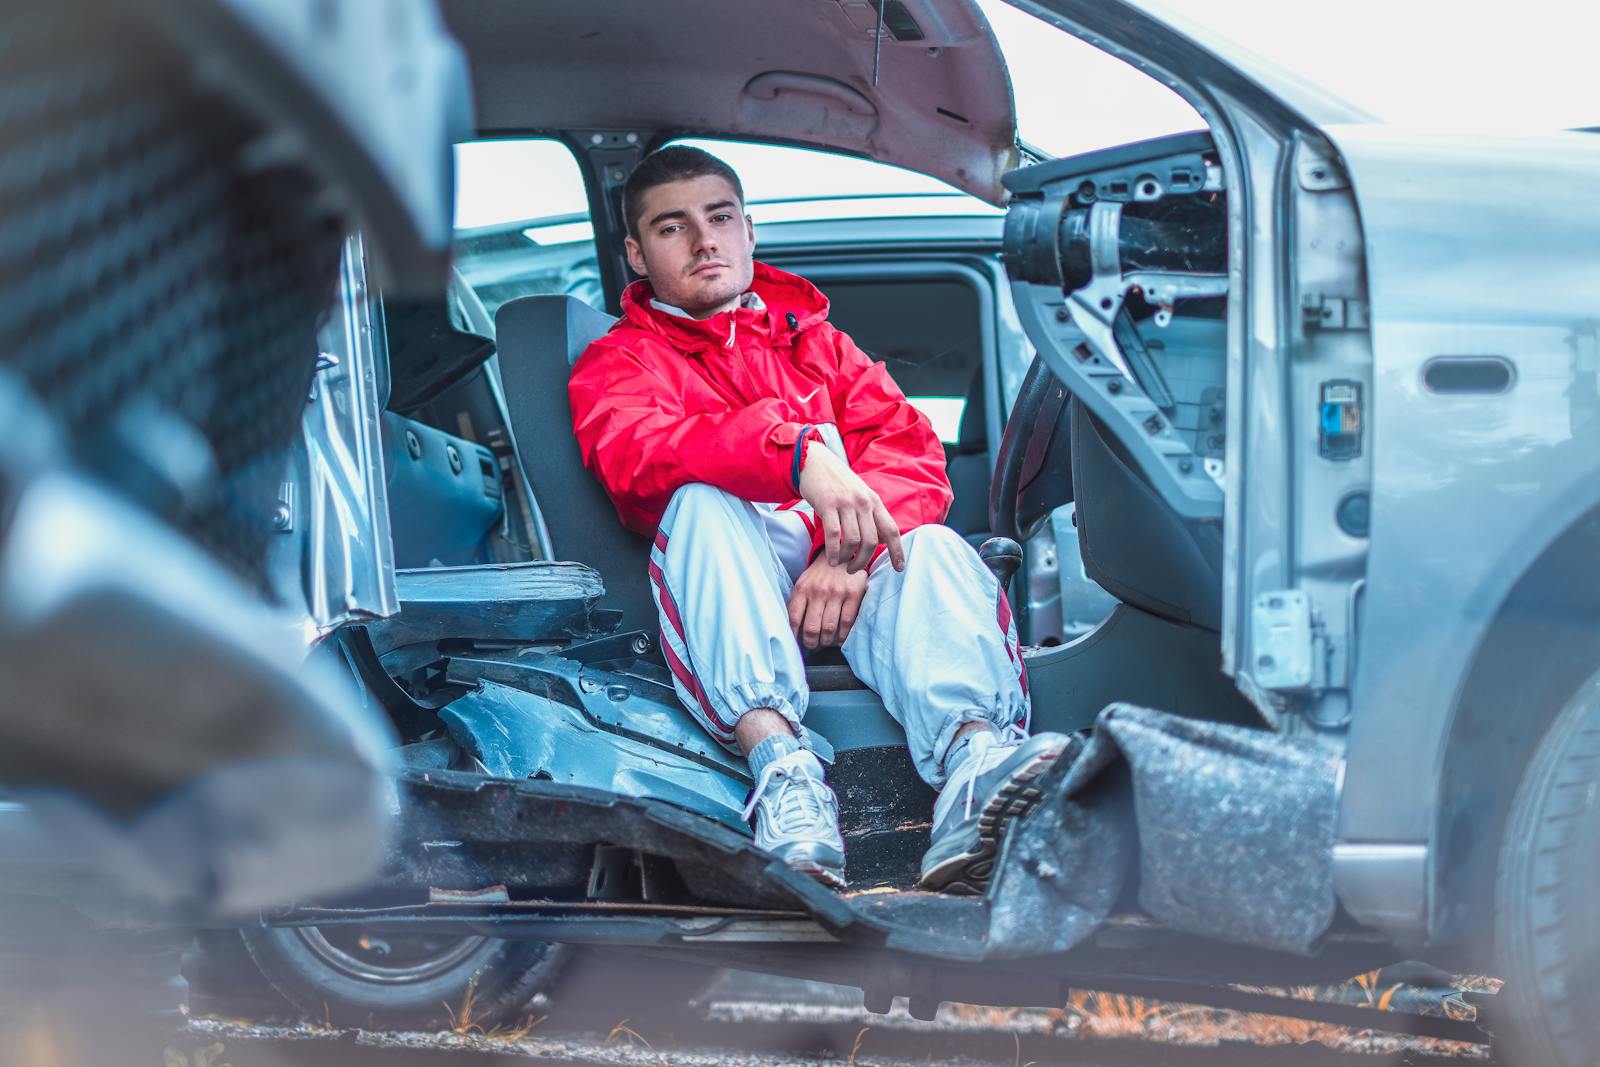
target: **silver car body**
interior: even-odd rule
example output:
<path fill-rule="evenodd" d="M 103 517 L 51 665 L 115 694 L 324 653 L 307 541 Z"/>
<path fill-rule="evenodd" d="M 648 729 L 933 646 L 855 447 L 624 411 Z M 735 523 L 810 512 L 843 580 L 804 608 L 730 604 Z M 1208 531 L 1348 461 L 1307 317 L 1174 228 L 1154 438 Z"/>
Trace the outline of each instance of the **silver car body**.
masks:
<path fill-rule="evenodd" d="M 1596 321 L 1600 318 L 1600 215 L 1592 202 L 1600 171 L 1600 138 L 1577 132 L 1486 139 L 1387 126 L 1290 73 L 1151 3 L 1019 3 L 1176 88 L 1203 113 L 1226 159 L 1231 205 L 1231 306 L 1223 659 L 1244 692 L 1290 728 L 1316 727 L 1347 753 L 1336 867 L 1344 908 L 1406 943 L 1437 942 L 1459 935 L 1437 902 L 1448 813 L 1473 795 L 1463 770 L 1488 763 L 1458 709 L 1474 669 L 1494 653 L 1487 636 L 1517 583 L 1600 503 L 1600 415 L 1595 406 Z M 1361 458 L 1333 472 L 1317 460 L 1312 387 L 1334 373 L 1366 384 L 1366 440 Z M 1261 613 L 1276 593 L 1304 592 L 1295 638 L 1309 643 L 1312 679 L 1274 677 L 1259 667 L 1271 624 Z M 1509 368 L 1507 387 L 1445 392 L 1429 385 L 1430 363 L 1471 356 Z M 1507 784 L 1475 793 L 1477 807 L 1456 829 L 1493 854 Z M 1370 537 L 1349 537 L 1333 521 L 1341 498 L 1370 491 Z M 1308 296 L 1328 318 L 1308 326 Z M 1593 620 L 1571 637 L 1593 644 Z M 1544 723 L 1533 719 L 1520 731 L 1536 738 Z M 1497 767 L 1501 779 L 1516 780 L 1516 765 Z"/>

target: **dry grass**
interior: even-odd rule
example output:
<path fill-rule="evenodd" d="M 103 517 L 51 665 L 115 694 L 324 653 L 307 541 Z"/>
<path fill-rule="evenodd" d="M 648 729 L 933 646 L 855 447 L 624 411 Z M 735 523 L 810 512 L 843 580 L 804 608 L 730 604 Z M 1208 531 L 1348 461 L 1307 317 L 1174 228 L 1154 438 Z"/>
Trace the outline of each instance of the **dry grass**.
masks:
<path fill-rule="evenodd" d="M 847 1067 L 855 1067 L 856 1057 L 861 1047 L 865 1035 L 870 1031 L 870 1027 L 862 1027 L 856 1035 L 847 1060 Z"/>
<path fill-rule="evenodd" d="M 447 1002 L 443 1004 L 451 1022 L 451 1032 L 464 1036 L 475 1033 L 481 1034 L 485 1031 L 474 1018 L 474 1012 L 476 992 L 476 981 L 474 978 L 467 986 L 459 1013 Z"/>
<path fill-rule="evenodd" d="M 164 1049 L 163 1057 L 164 1067 L 232 1067 L 223 1061 L 224 1047 L 222 1043 L 218 1042 L 202 1048 L 195 1049 L 187 1056 L 179 1049 L 169 1046 Z"/>
<path fill-rule="evenodd" d="M 641 1046 L 651 1055 L 656 1057 L 661 1067 L 668 1067 L 667 1062 L 654 1048 L 652 1044 L 635 1030 L 626 1025 L 629 1020 L 623 1019 L 612 1028 L 603 1042 L 604 1046 L 610 1046 L 618 1037 L 626 1036 L 631 1043 Z"/>
<path fill-rule="evenodd" d="M 1143 1040 L 1190 1046 L 1215 1046 L 1230 1042 L 1280 1047 L 1313 1044 L 1344 1051 L 1369 1049 L 1385 1043 L 1403 1042 L 1407 1048 L 1447 1055 L 1482 1055 L 1482 1046 L 1410 1036 L 1402 1038 L 1377 1029 L 1367 1030 L 1313 1020 L 1224 1010 L 1152 1000 L 1134 996 L 1085 990 L 1074 992 L 1063 1008 L 1045 1012 L 1045 1032 L 1092 1039 Z M 1381 983 L 1378 971 L 1360 976 L 1344 987 L 1301 986 L 1284 989 L 1245 988 L 1241 990 L 1311 1001 L 1335 1000 L 1342 1003 L 1362 1003 L 1376 1011 L 1389 1011 L 1402 985 Z M 981 1026 L 1015 1030 L 1025 1014 L 1037 1020 L 1040 1012 L 1023 1009 L 1002 1009 L 950 1004 L 943 1009 L 950 1017 Z M 1462 989 L 1495 990 L 1498 982 L 1466 979 L 1458 983 Z M 1456 1018 L 1453 1001 L 1444 1001 L 1444 1013 Z M 1350 988 L 1359 991 L 1360 1001 L 1349 996 Z"/>
<path fill-rule="evenodd" d="M 447 1003 L 443 1004 L 451 1021 L 450 1032 L 463 1038 L 473 1038 L 492 1043 L 514 1044 L 526 1038 L 546 1018 L 542 1016 L 536 1018 L 531 1014 L 525 1015 L 516 1025 L 496 1024 L 486 1029 L 482 1024 L 482 1016 L 476 1013 L 476 981 L 468 984 L 459 1012 Z"/>

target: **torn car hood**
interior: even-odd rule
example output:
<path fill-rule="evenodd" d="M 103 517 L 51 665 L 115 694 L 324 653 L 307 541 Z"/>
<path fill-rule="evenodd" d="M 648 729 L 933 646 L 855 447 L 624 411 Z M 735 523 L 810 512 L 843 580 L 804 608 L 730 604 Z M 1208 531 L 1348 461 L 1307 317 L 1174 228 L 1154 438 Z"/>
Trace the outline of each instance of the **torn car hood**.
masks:
<path fill-rule="evenodd" d="M 605 130 L 658 131 L 756 137 L 846 151 L 929 174 L 991 203 L 1003 203 L 1002 174 L 1016 165 L 1016 120 L 1009 75 L 989 25 L 973 0 L 885 0 L 881 37 L 877 32 L 878 7 L 868 0 L 701 0 L 693 5 L 597 0 L 572 5 L 518 0 L 444 0 L 445 19 L 466 50 L 472 71 L 480 134 L 487 136 L 545 130 Z"/>

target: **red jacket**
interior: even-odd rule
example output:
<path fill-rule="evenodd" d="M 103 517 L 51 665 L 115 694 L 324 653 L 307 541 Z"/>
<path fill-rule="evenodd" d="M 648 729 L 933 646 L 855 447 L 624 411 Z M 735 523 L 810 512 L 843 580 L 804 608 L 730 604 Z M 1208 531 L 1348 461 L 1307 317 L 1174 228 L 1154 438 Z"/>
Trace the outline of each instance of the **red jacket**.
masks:
<path fill-rule="evenodd" d="M 636 280 L 623 292 L 623 317 L 579 358 L 568 381 L 573 423 L 584 464 L 604 485 L 625 525 L 647 535 L 655 531 L 673 493 L 683 485 L 703 481 L 752 502 L 788 503 L 800 497 L 793 479 L 797 441 L 807 425 L 836 424 L 853 470 L 877 492 L 902 532 L 944 519 L 952 499 L 942 446 L 928 419 L 907 401 L 882 364 L 871 361 L 847 336 L 827 322 L 828 300 L 810 282 L 758 262 L 751 287 L 765 308 L 742 307 L 698 321 L 652 308 L 649 283 Z"/>

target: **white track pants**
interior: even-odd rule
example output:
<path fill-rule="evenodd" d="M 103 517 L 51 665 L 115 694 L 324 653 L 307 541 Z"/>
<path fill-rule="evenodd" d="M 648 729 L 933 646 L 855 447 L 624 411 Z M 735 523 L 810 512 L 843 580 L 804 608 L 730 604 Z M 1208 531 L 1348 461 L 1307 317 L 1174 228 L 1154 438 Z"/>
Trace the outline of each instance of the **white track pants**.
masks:
<path fill-rule="evenodd" d="M 809 702 L 801 651 L 789 627 L 787 601 L 796 580 L 810 560 L 812 511 L 804 502 L 788 508 L 749 503 L 706 484 L 690 484 L 674 494 L 655 539 L 649 568 L 660 617 L 664 652 L 682 702 L 717 740 L 737 752 L 733 729 L 740 716 L 753 709 L 772 708 L 798 726 Z M 842 651 L 854 674 L 880 696 L 890 714 L 906 731 L 910 752 L 922 777 L 936 789 L 943 784 L 942 759 L 961 724 L 973 721 L 1027 725 L 1029 702 L 1016 631 L 1007 599 L 973 548 L 949 527 L 929 524 L 905 534 L 906 571 L 896 573 L 885 554 L 870 568 L 867 594 Z"/>

